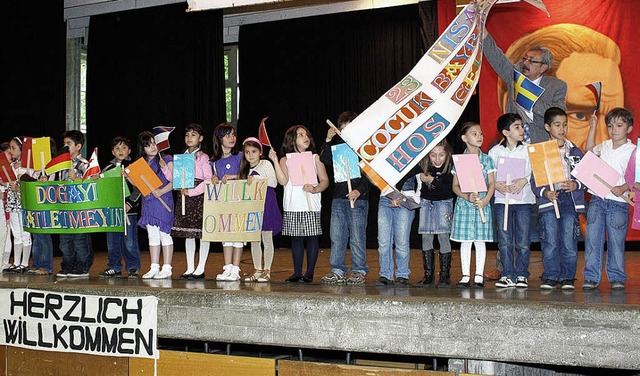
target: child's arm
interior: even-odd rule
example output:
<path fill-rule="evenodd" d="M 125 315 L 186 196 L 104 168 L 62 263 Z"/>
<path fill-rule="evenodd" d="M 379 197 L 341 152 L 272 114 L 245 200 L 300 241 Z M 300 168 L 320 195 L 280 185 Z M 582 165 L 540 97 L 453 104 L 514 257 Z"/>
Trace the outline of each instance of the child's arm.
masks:
<path fill-rule="evenodd" d="M 586 143 L 586 148 L 585 152 L 588 151 L 592 150 L 596 145 L 595 144 L 595 137 L 598 118 L 594 113 L 590 118 L 589 121 L 589 131 Z"/>
<path fill-rule="evenodd" d="M 172 181 L 173 179 L 173 163 L 172 161 L 166 162 L 161 156 L 159 159 L 159 165 L 161 169 L 162 172 L 167 180 Z"/>
<path fill-rule="evenodd" d="M 205 186 L 208 181 L 211 180 L 212 175 L 212 171 L 211 166 L 208 161 L 208 156 L 202 152 L 195 161 L 196 176 L 202 176 L 202 181 L 195 187 L 191 189 L 182 189 L 183 193 L 191 197 L 200 195 L 204 193 Z"/>
<path fill-rule="evenodd" d="M 274 163 L 274 168 L 276 173 L 276 177 L 279 184 L 284 186 L 288 183 L 289 179 L 288 173 L 288 169 L 286 165 L 286 157 L 281 158 L 278 162 L 276 152 L 272 150 L 270 152 L 270 157 Z"/>
<path fill-rule="evenodd" d="M 618 197 L 622 196 L 625 192 L 629 190 L 629 187 L 627 183 L 624 183 L 624 184 L 616 186 L 615 186 L 611 189 L 611 193 Z"/>

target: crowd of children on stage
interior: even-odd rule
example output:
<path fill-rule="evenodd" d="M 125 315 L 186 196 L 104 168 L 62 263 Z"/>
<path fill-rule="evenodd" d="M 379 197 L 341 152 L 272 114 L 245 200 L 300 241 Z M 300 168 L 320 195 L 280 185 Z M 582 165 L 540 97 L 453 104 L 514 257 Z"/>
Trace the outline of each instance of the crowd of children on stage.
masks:
<path fill-rule="evenodd" d="M 605 240 L 607 242 L 606 273 L 612 289 L 624 289 L 627 278 L 624 251 L 630 209 L 624 196 L 630 191 L 640 194 L 640 183 L 635 183 L 636 147 L 627 137 L 633 126 L 633 115 L 625 108 L 615 108 L 605 115 L 610 140 L 594 145 L 597 117 L 591 116 L 587 150 L 583 151 L 567 139 L 567 113 L 555 107 L 546 111 L 544 121 L 550 140 L 557 140 L 565 180 L 552 186 L 536 185 L 527 148 L 523 143 L 525 130 L 520 115 L 508 113 L 497 118 L 497 129 L 502 139 L 485 154 L 482 149 L 484 139 L 481 124 L 467 121 L 458 127 L 459 136 L 465 147 L 463 153 L 478 155 L 487 190 L 479 193 L 463 193 L 453 161 L 453 151 L 447 140 L 440 141 L 421 162 L 394 187 L 380 193 L 377 230 L 380 270 L 376 285 L 409 285 L 410 231 L 417 212 L 422 243 L 423 277 L 416 286 L 451 286 L 452 240 L 460 243 L 461 278 L 455 286 L 460 288 L 483 287 L 487 242 L 497 242 L 503 269 L 495 288 L 528 288 L 531 221 L 538 221 L 543 268 L 540 288 L 572 290 L 575 286 L 580 230 L 579 214 L 586 214 L 583 290 L 597 289 L 601 282 Z M 160 187 L 144 197 L 124 172 L 133 159 L 134 144 L 125 137 L 115 137 L 111 144 L 112 160 L 101 172 L 121 167 L 131 193 L 125 198 L 127 232 L 107 232 L 108 264 L 100 277 L 138 277 L 141 267 L 138 226 L 147 230 L 150 268 L 140 276 L 144 279 L 172 279 L 173 237 L 185 238 L 186 271 L 178 277 L 182 280 L 203 280 L 210 246 L 201 236 L 205 183 L 224 184 L 233 179 L 267 179 L 267 189 L 261 239 L 250 244 L 254 270 L 242 273 L 240 266 L 244 244 L 241 239 L 222 243 L 224 266 L 215 279 L 221 281 L 270 282 L 274 256 L 273 236 L 279 233 L 290 237 L 294 272 L 285 282 L 312 283 L 319 250 L 318 236 L 322 234 L 321 219 L 321 193 L 330 186 L 326 165 L 332 165 L 332 147 L 342 142 L 335 128 L 330 128 L 318 155 L 311 132 L 303 125 L 294 125 L 285 131 L 280 155 L 271 147 L 266 158 L 261 140 L 250 136 L 239 145 L 233 125 L 224 122 L 213 129 L 213 149 L 210 157 L 203 146 L 206 132 L 200 124 L 188 124 L 184 130 L 184 154 L 194 154 L 195 188 L 173 190 L 173 157 L 159 150 L 152 132 L 139 133 L 136 145 L 137 155 L 146 161 L 162 182 Z M 53 245 L 49 234 L 31 234 L 23 229 L 20 190 L 20 180 L 80 180 L 89 164 L 79 153 L 86 140 L 80 131 L 68 131 L 63 134 L 64 151 L 70 153 L 73 167 L 50 176 L 21 166 L 23 136 L 0 145 L 20 179 L 1 184 L 4 220 L 0 220 L 0 245 L 4 245 L 2 256 L 2 273 L 53 274 Z M 323 284 L 363 284 L 369 269 L 366 258 L 366 233 L 370 182 L 364 177 L 353 179 L 349 188 L 346 182 L 334 183 L 330 228 L 331 250 L 331 272 L 320 279 Z M 589 149 L 623 176 L 604 198 L 592 193 L 590 203 L 585 200 L 585 186 L 571 174 Z M 58 278 L 87 278 L 94 258 L 89 234 L 60 234 L 61 263 Z M 312 152 L 317 180 L 315 184 L 294 185 L 290 178 L 288 153 Z M 496 167 L 500 157 L 524 159 L 525 176 L 509 182 L 496 180 Z M 340 130 L 348 125 L 358 114 L 348 111 L 337 118 Z M 278 184 L 284 187 L 282 207 L 278 204 L 275 190 Z M 172 210 L 183 199 L 186 211 Z M 350 249 L 351 269 L 347 268 L 347 243 Z M 471 271 L 472 247 L 475 251 L 475 269 Z M 436 254 L 440 272 L 436 274 Z M 308 261 L 303 272 L 304 255 Z M 28 262 L 33 253 L 32 267 Z"/>

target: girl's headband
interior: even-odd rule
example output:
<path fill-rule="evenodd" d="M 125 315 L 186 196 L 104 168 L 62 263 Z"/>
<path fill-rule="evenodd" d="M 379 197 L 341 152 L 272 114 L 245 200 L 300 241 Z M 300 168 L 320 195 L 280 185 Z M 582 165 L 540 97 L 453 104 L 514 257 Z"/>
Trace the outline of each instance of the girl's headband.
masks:
<path fill-rule="evenodd" d="M 15 143 L 18 143 L 19 147 L 22 148 L 23 142 L 23 140 L 19 137 L 14 137 L 13 140 L 17 142 Z"/>
<path fill-rule="evenodd" d="M 243 145 L 250 141 L 257 143 L 259 146 L 261 154 L 262 154 L 263 150 L 262 148 L 262 144 L 257 138 L 253 137 L 248 137 L 243 141 Z"/>

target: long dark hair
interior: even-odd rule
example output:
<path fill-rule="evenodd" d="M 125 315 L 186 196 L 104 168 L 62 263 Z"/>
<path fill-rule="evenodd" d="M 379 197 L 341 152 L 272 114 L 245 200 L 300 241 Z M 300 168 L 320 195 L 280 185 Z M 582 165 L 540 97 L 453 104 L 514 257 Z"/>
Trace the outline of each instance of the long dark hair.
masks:
<path fill-rule="evenodd" d="M 434 148 L 439 146 L 443 147 L 446 154 L 447 154 L 447 158 L 442 167 L 442 173 L 445 174 L 449 173 L 452 169 L 453 165 L 452 154 L 453 154 L 453 150 L 451 146 L 444 137 L 438 144 L 434 146 Z M 428 173 L 430 169 L 434 169 L 436 167 L 432 163 L 428 153 L 425 157 L 421 160 L 420 165 L 424 173 Z"/>
<path fill-rule="evenodd" d="M 241 159 L 239 174 L 239 179 L 246 179 L 248 178 L 251 167 L 245 157 Z M 248 139 L 243 142 L 242 150 L 245 155 L 245 147 L 253 147 L 261 151 L 260 159 L 264 159 L 262 153 L 262 148 L 260 143 L 250 139 Z"/>
<path fill-rule="evenodd" d="M 153 133 L 149 131 L 143 131 L 138 135 L 137 144 L 137 148 L 138 156 L 145 158 L 147 161 L 147 156 L 145 152 L 144 148 L 150 145 L 152 142 L 155 143 L 155 139 Z M 158 165 L 159 169 L 159 159 L 161 159 L 161 153 L 159 150 L 154 159 L 157 159 Z M 160 171 L 153 171 L 157 174 Z"/>
<path fill-rule="evenodd" d="M 214 129 L 213 136 L 213 151 L 211 161 L 216 161 L 222 158 L 223 153 L 222 146 L 222 138 L 231 133 L 235 133 L 235 129 L 233 127 L 231 123 L 221 123 Z M 238 153 L 237 141 L 231 151 L 232 156 L 233 155 Z"/>
<path fill-rule="evenodd" d="M 310 143 L 309 147 L 306 151 L 316 152 L 315 143 L 311 134 L 309 130 L 305 126 L 301 125 L 295 125 L 290 127 L 289 127 L 285 133 L 281 149 L 282 154 L 286 155 L 287 153 L 300 152 L 297 148 L 296 143 L 297 134 L 297 130 L 301 128 L 306 132 L 308 137 L 309 137 Z"/>

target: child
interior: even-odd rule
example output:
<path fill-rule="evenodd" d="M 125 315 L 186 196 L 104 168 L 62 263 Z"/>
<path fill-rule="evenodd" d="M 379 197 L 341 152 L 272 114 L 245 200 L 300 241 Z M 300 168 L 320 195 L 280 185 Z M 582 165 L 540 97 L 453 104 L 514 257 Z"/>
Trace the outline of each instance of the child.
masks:
<path fill-rule="evenodd" d="M 496 196 L 494 201 L 497 225 L 499 255 L 503 266 L 500 280 L 494 285 L 498 288 L 505 288 L 509 287 L 528 288 L 530 249 L 529 231 L 531 212 L 531 205 L 535 203 L 535 197 L 531 189 L 530 180 L 532 171 L 527 148 L 522 142 L 524 138 L 524 130 L 521 116 L 514 113 L 506 113 L 499 117 L 497 123 L 498 132 L 504 137 L 500 143 L 489 150 L 488 154 L 497 167 L 499 157 L 504 157 L 520 159 L 525 161 L 524 177 L 517 179 L 511 179 L 510 184 L 505 181 L 496 181 L 495 186 L 496 190 L 503 194 L 514 193 L 512 194 L 522 193 L 520 198 L 509 197 L 508 213 L 506 213 L 505 197 Z M 503 227 L 505 215 L 507 215 L 507 231 Z"/>
<path fill-rule="evenodd" d="M 187 265 L 187 270 L 180 276 L 180 280 L 203 279 L 207 259 L 209 254 L 210 242 L 202 240 L 202 227 L 205 184 L 212 178 L 212 171 L 208 156 L 202 149 L 202 143 L 204 139 L 202 125 L 193 123 L 186 126 L 185 131 L 185 143 L 187 147 L 184 154 L 195 154 L 195 187 L 191 189 L 183 188 L 175 198 L 175 203 L 179 205 L 179 200 L 185 200 L 185 215 L 179 210 L 175 210 L 173 227 L 171 231 L 172 237 L 180 237 L 185 238 L 185 249 Z M 195 264 L 196 238 L 200 239 L 198 268 L 195 270 Z"/>
<path fill-rule="evenodd" d="M 57 277 L 84 278 L 89 276 L 89 270 L 93 262 L 93 258 L 89 234 L 61 234 L 59 247 L 62 253 L 61 271 L 57 273 Z M 85 141 L 84 134 L 78 130 L 71 130 L 63 133 L 63 143 L 68 149 L 72 159 L 72 168 L 59 172 L 59 180 L 69 180 L 74 181 L 81 180 L 88 166 L 88 161 L 81 156 L 80 153 Z"/>
<path fill-rule="evenodd" d="M 556 140 L 559 148 L 566 181 L 554 185 L 555 191 L 550 190 L 549 186 L 536 186 L 534 176 L 530 179 L 534 194 L 538 197 L 539 222 L 543 269 L 541 289 L 554 289 L 559 282 L 563 290 L 573 290 L 575 277 L 578 252 L 577 248 L 579 229 L 579 223 L 578 214 L 585 212 L 584 188 L 581 183 L 573 178 L 570 173 L 583 156 L 583 152 L 565 137 L 567 130 L 567 115 L 565 111 L 555 106 L 547 110 L 544 117 L 545 127 L 552 140 Z M 552 200 L 556 200 L 561 217 L 557 219 Z"/>
<path fill-rule="evenodd" d="M 213 140 L 213 155 L 211 159 L 211 163 L 213 167 L 213 174 L 211 180 L 214 185 L 220 182 L 224 184 L 229 180 L 237 179 L 239 175 L 240 165 L 243 158 L 243 154 L 238 152 L 236 144 L 237 139 L 235 131 L 233 127 L 230 123 L 221 123 L 214 129 Z M 242 242 L 223 242 L 223 254 L 224 260 L 223 273 L 217 275 L 216 280 L 221 281 L 236 281 L 240 280 L 240 264 L 244 243 Z"/>
<path fill-rule="evenodd" d="M 241 163 L 239 175 L 240 179 L 247 179 L 250 186 L 254 176 L 267 179 L 267 191 L 264 210 L 261 235 L 264 246 L 264 252 L 261 248 L 261 242 L 257 241 L 251 242 L 251 251 L 254 268 L 254 273 L 243 280 L 249 282 L 270 282 L 270 271 L 274 255 L 273 235 L 278 234 L 282 229 L 282 216 L 279 209 L 274 189 L 277 185 L 277 180 L 273 166 L 269 161 L 261 159 L 262 151 L 262 144 L 256 137 L 249 137 L 243 143 L 243 152 L 244 158 Z M 270 153 L 270 157 L 276 165 L 278 162 L 276 152 L 271 148 Z M 264 263 L 262 263 L 263 253 L 264 253 Z"/>
<path fill-rule="evenodd" d="M 30 233 L 23 230 L 22 221 L 22 214 L 19 177 L 28 171 L 21 167 L 22 147 L 24 137 L 14 137 L 9 143 L 9 147 L 10 161 L 15 174 L 18 180 L 9 183 L 8 189 L 6 191 L 6 204 L 5 209 L 9 216 L 9 220 L 10 232 L 13 237 L 13 245 L 14 257 L 13 264 L 3 271 L 3 273 L 25 273 L 28 269 L 32 243 Z"/>
<path fill-rule="evenodd" d="M 461 243 L 460 248 L 462 272 L 462 277 L 456 288 L 467 288 L 471 286 L 470 279 L 471 245 L 475 243 L 476 255 L 476 266 L 473 286 L 481 288 L 484 286 L 483 272 L 486 256 L 486 242 L 493 242 L 493 226 L 490 202 L 495 189 L 495 167 L 490 157 L 482 152 L 483 134 L 480 124 L 476 122 L 464 122 L 460 130 L 460 137 L 466 146 L 464 153 L 469 154 L 473 153 L 478 154 L 483 174 L 487 188 L 487 192 L 471 193 L 462 193 L 455 169 L 451 172 L 454 174 L 452 187 L 454 192 L 458 197 L 455 206 L 451 237 L 450 239 Z M 479 210 L 483 211 L 486 223 L 482 223 Z"/>
<path fill-rule="evenodd" d="M 310 133 L 307 128 L 301 125 L 293 125 L 285 133 L 281 150 L 284 155 L 275 166 L 278 183 L 284 186 L 283 210 L 284 209 L 282 234 L 291 236 L 291 244 L 294 267 L 294 273 L 285 281 L 292 283 L 298 282 L 311 283 L 313 279 L 319 248 L 318 235 L 322 234 L 320 221 L 321 199 L 321 192 L 327 188 L 329 183 L 325 167 L 315 152 L 315 145 Z M 318 179 L 318 185 L 306 184 L 299 186 L 293 186 L 289 178 L 289 168 L 287 154 L 299 152 L 312 151 Z M 302 269 L 305 245 L 307 252 L 307 269 L 303 276 Z"/>
<path fill-rule="evenodd" d="M 369 202 L 369 191 L 370 185 L 368 179 L 363 176 L 352 180 L 350 193 L 347 181 L 334 183 L 333 198 L 331 208 L 331 220 L 330 227 L 331 249 L 330 262 L 332 271 L 320 280 L 325 284 L 363 284 L 368 271 L 366 250 L 366 232 Z M 333 165 L 332 146 L 345 142 L 339 137 L 335 138 L 336 132 L 334 128 L 330 126 L 324 143 L 321 148 L 320 157 L 321 162 L 328 166 Z M 340 130 L 344 129 L 357 115 L 354 111 L 346 111 L 339 115 L 337 123 Z M 347 244 L 349 245 L 352 264 L 351 269 L 351 275 L 346 279 L 348 269 L 346 263 Z M 351 207 L 351 202 L 354 202 L 354 208 Z"/>
<path fill-rule="evenodd" d="M 0 247 L 3 247 L 2 262 L 0 269 L 1 271 L 8 270 L 11 265 L 10 263 L 11 249 L 11 238 L 9 220 L 9 213 L 5 211 L 6 192 L 9 188 L 11 182 L 5 181 L 1 181 L 0 190 Z M 3 142 L 0 146 L 0 151 L 5 154 L 8 160 L 11 161 L 11 157 L 9 147 L 9 142 Z"/>
<path fill-rule="evenodd" d="M 139 134 L 137 143 L 138 155 L 143 156 L 151 168 L 159 177 L 163 185 L 146 196 L 142 198 L 141 209 L 141 217 L 137 225 L 147 229 L 151 262 L 150 270 L 141 277 L 145 279 L 170 279 L 172 275 L 173 240 L 170 234 L 173 223 L 173 198 L 172 194 L 173 164 L 171 156 L 162 156 L 157 147 L 153 133 L 146 131 Z M 161 248 L 164 262 L 161 270 L 159 265 Z M 166 209 L 159 199 L 163 200 L 172 211 Z"/>
<path fill-rule="evenodd" d="M 629 217 L 629 206 L 622 197 L 629 188 L 622 176 L 604 199 L 592 193 L 587 215 L 587 229 L 585 243 L 585 261 L 583 290 L 593 290 L 599 287 L 602 276 L 602 269 L 605 235 L 607 240 L 606 269 L 608 279 L 613 290 L 623 290 L 627 279 L 625 264 L 625 241 Z M 633 127 L 633 116 L 629 110 L 617 107 L 606 113 L 605 121 L 610 139 L 594 146 L 597 119 L 595 115 L 591 117 L 589 134 L 587 140 L 587 149 L 592 151 L 618 172 L 624 175 L 629 161 L 636 147 L 627 137 Z"/>
<path fill-rule="evenodd" d="M 422 236 L 422 248 L 424 272 L 424 277 L 416 286 L 428 286 L 433 284 L 435 271 L 434 248 L 434 235 L 438 235 L 439 248 L 440 272 L 438 285 L 450 286 L 451 246 L 450 240 L 451 224 L 453 213 L 453 192 L 452 188 L 453 176 L 451 172 L 453 164 L 452 157 L 452 148 L 444 138 L 429 153 L 420 163 L 423 171 L 419 176 L 422 183 L 421 194 L 421 204 L 419 222 L 419 232 Z"/>
<path fill-rule="evenodd" d="M 139 246 L 138 242 L 137 225 L 141 194 L 134 185 L 127 183 L 129 185 L 130 195 L 125 198 L 125 204 L 127 219 L 125 223 L 126 227 L 126 235 L 122 232 L 106 232 L 108 252 L 108 268 L 98 274 L 103 277 L 112 277 L 122 275 L 122 258 L 124 258 L 129 277 L 133 278 L 138 276 L 138 272 L 141 267 Z M 113 139 L 111 143 L 113 158 L 109 164 L 102 170 L 105 172 L 117 168 L 126 168 L 131 162 L 130 154 L 131 152 L 131 141 L 125 137 L 118 136 Z"/>

